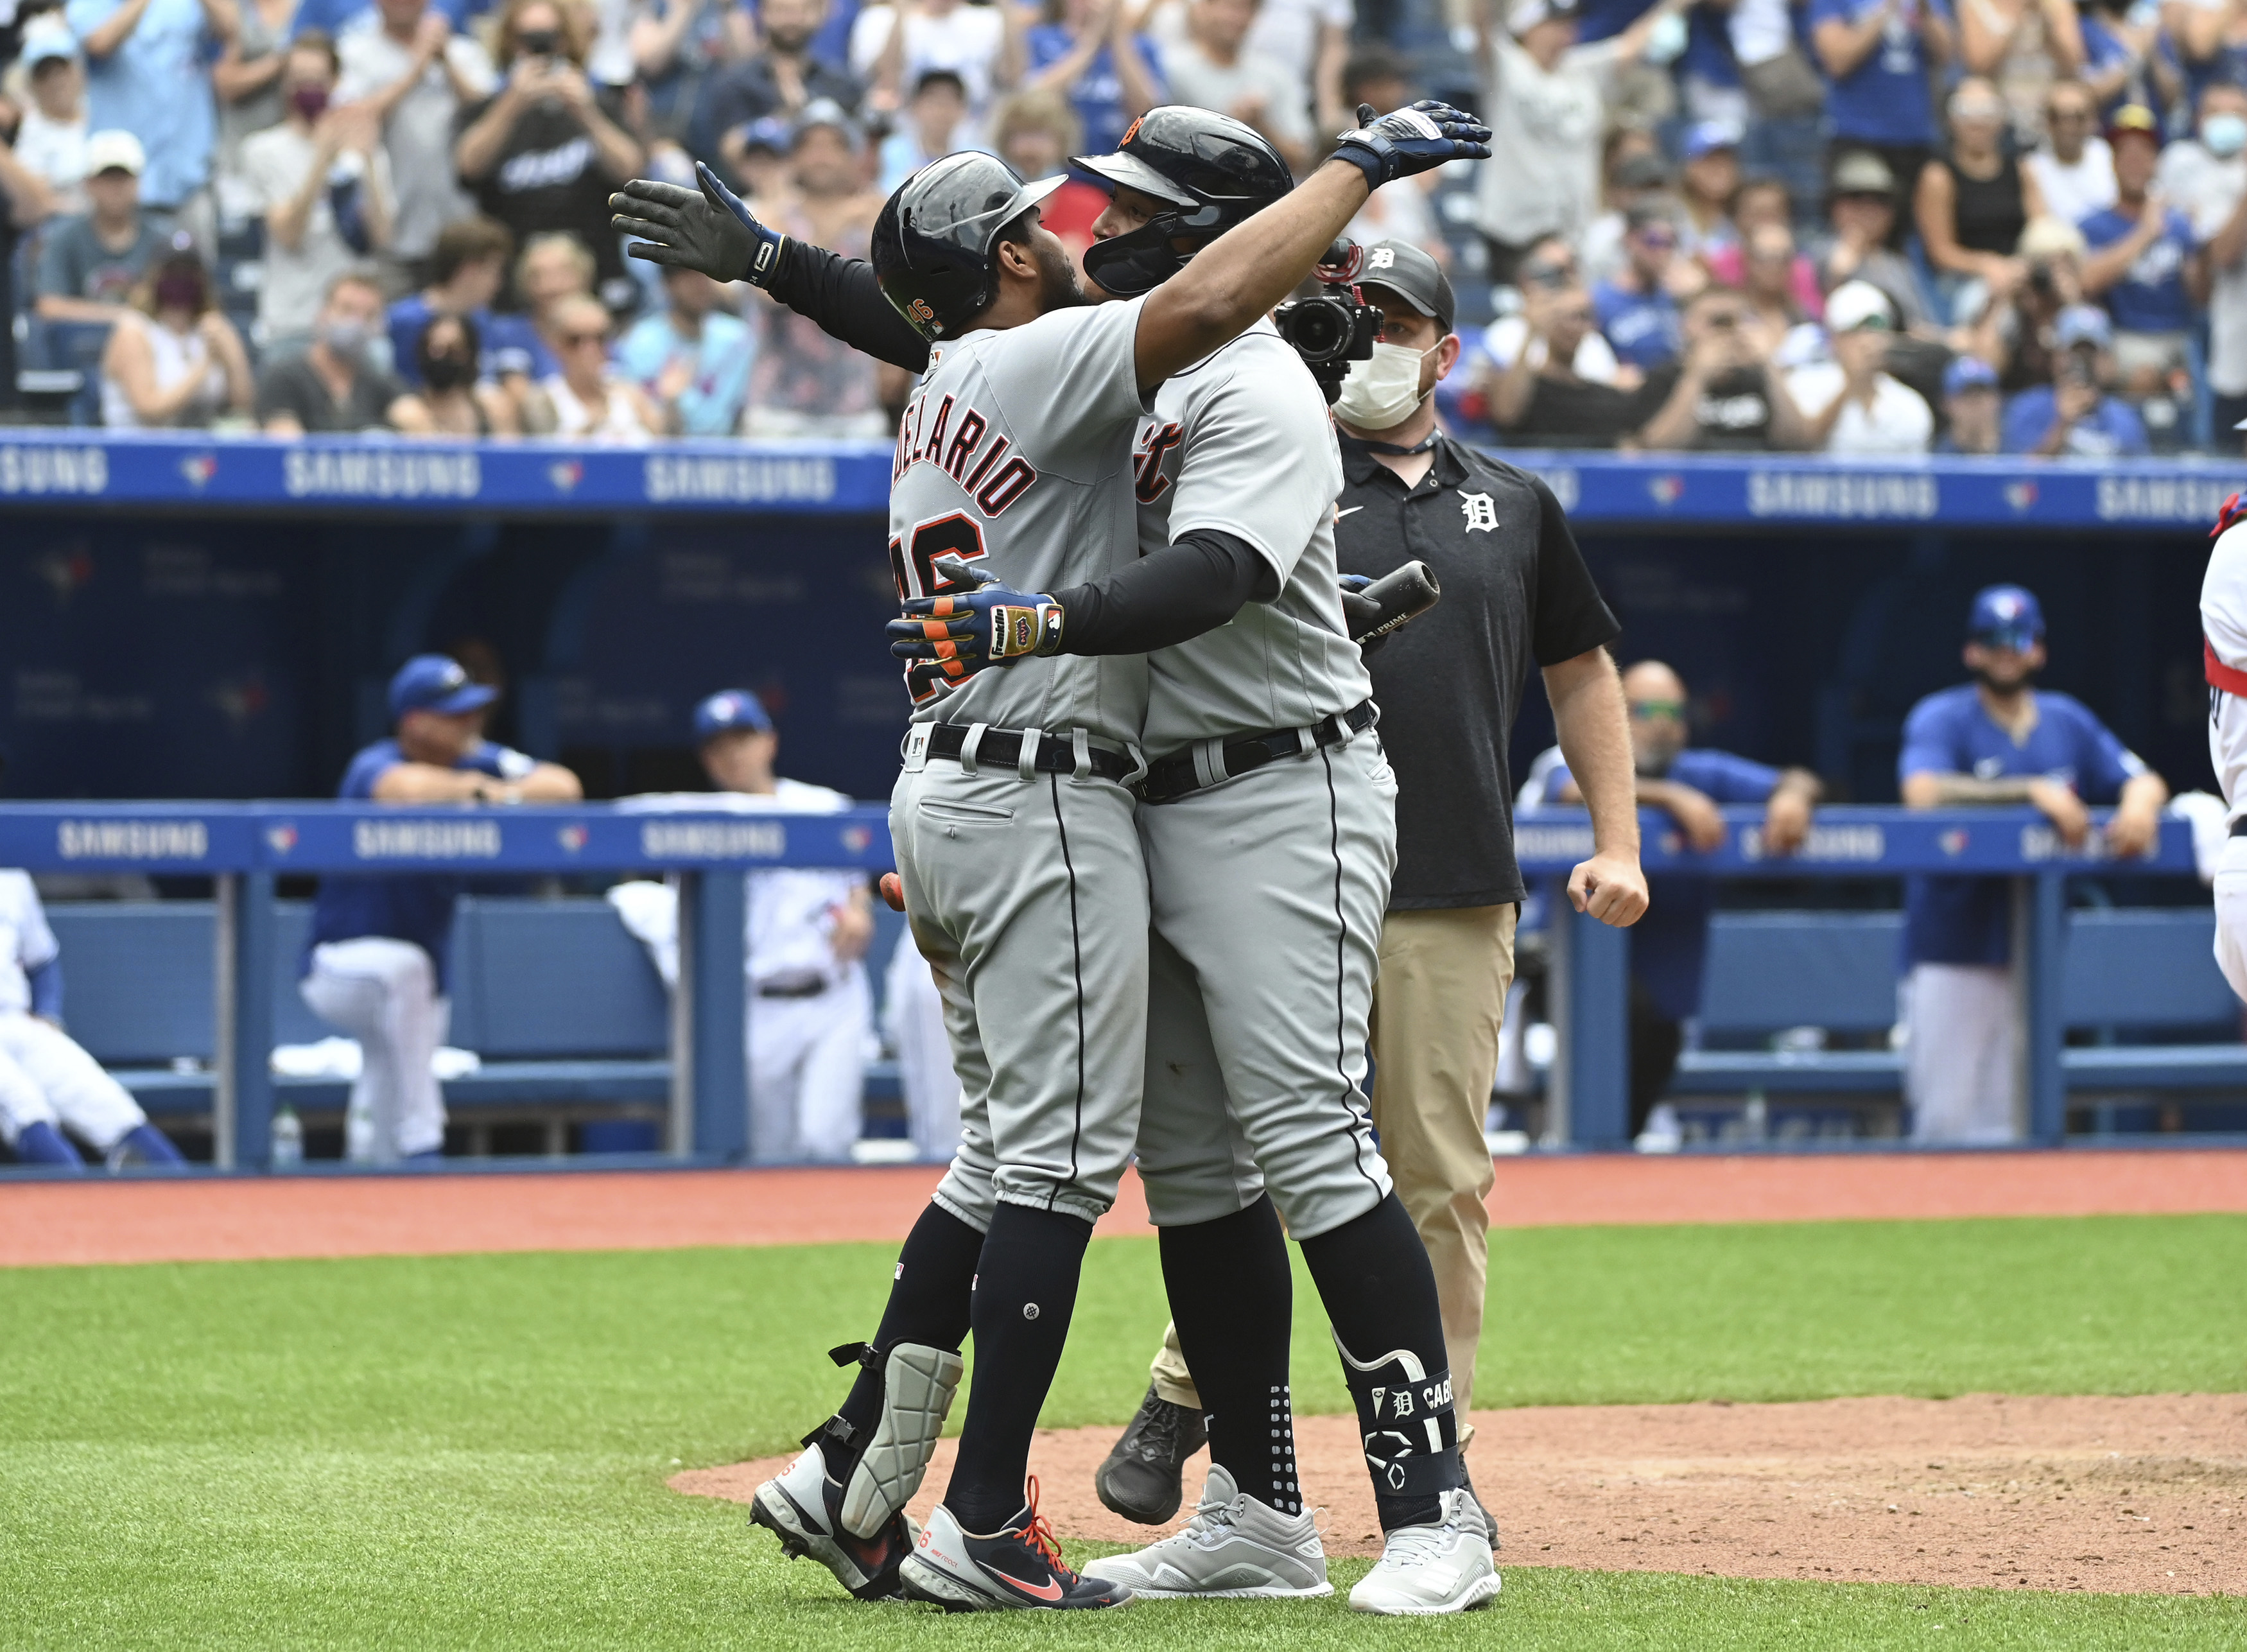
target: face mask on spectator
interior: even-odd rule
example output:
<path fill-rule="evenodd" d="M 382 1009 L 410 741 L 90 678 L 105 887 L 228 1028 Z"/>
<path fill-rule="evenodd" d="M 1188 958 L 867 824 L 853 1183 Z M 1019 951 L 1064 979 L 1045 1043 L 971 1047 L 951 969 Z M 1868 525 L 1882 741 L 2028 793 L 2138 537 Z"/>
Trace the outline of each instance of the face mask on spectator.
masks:
<path fill-rule="evenodd" d="M 465 387 L 474 382 L 476 375 L 475 365 L 463 355 L 449 352 L 425 355 L 420 365 L 424 378 L 432 389 L 441 392 L 447 392 Z"/>
<path fill-rule="evenodd" d="M 357 366 L 365 366 L 375 331 L 368 324 L 358 319 L 334 319 L 321 323 L 318 336 L 331 354 Z"/>
<path fill-rule="evenodd" d="M 329 92 L 325 87 L 306 84 L 294 88 L 290 94 L 290 100 L 297 112 L 308 122 L 317 122 L 329 106 Z"/>
<path fill-rule="evenodd" d="M 2207 118 L 2202 126 L 2202 142 L 2209 153 L 2216 158 L 2227 160 L 2241 153 L 2247 146 L 2247 118 L 2236 113 L 2218 113 Z"/>
<path fill-rule="evenodd" d="M 1410 418 L 1422 402 L 1420 363 L 1430 352 L 1416 352 L 1399 345 L 1376 343 L 1371 358 L 1354 363 L 1334 406 L 1337 417 L 1356 428 L 1371 431 L 1387 430 Z"/>
<path fill-rule="evenodd" d="M 154 297 L 159 308 L 199 311 L 203 304 L 204 290 L 202 281 L 192 275 L 178 274 L 161 277 L 154 283 Z"/>

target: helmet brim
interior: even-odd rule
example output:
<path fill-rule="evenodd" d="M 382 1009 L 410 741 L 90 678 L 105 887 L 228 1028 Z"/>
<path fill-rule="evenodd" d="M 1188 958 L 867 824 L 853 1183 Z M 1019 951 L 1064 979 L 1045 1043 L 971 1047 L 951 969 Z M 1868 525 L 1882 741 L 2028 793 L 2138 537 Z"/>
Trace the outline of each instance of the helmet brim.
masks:
<path fill-rule="evenodd" d="M 1192 208 L 1201 204 L 1197 197 L 1138 158 L 1119 151 L 1107 155 L 1072 157 L 1071 164 L 1118 186 L 1130 188 L 1180 207 Z"/>

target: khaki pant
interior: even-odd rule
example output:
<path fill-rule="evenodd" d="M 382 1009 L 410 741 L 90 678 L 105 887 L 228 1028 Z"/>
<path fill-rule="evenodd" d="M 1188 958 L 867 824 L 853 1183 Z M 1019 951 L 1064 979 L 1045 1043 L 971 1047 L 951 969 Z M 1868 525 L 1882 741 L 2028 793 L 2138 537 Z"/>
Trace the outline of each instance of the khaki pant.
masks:
<path fill-rule="evenodd" d="M 1383 920 L 1371 1026 L 1374 1122 L 1396 1189 L 1427 1248 L 1437 1280 L 1457 1408 L 1463 1418 L 1471 1401 L 1483 1319 L 1487 1267 L 1488 1198 L 1495 1177 L 1483 1131 L 1497 1065 L 1499 1027 L 1513 974 L 1516 907 L 1510 905 L 1389 912 Z M 1199 1407 L 1172 1326 L 1150 1369 L 1158 1396 L 1174 1404 Z"/>

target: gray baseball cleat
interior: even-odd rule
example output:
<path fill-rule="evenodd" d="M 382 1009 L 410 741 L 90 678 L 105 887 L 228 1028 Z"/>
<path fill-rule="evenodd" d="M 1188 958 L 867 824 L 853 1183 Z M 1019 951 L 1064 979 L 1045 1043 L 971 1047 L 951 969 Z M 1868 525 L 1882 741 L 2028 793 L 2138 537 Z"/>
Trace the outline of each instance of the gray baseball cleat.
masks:
<path fill-rule="evenodd" d="M 1136 1415 L 1096 1474 L 1096 1492 L 1102 1504 L 1126 1519 L 1149 1526 L 1163 1526 L 1176 1515 L 1183 1501 L 1183 1470 L 1185 1461 L 1207 1442 L 1205 1421 L 1199 1410 L 1163 1400 L 1151 1384 Z"/>
<path fill-rule="evenodd" d="M 1445 1614 L 1479 1606 L 1499 1594 L 1501 1583 L 1492 1550 L 1492 1526 L 1471 1492 L 1460 1486 L 1441 1493 L 1438 1520 L 1431 1524 L 1399 1527 L 1387 1533 L 1382 1559 L 1350 1592 L 1349 1603 L 1354 1610 L 1387 1615 Z"/>
<path fill-rule="evenodd" d="M 1178 1533 L 1136 1553 L 1098 1559 L 1085 1567 L 1084 1576 L 1122 1583 L 1140 1598 L 1315 1598 L 1332 1594 L 1321 1539 L 1310 1512 L 1288 1517 L 1240 1492 L 1226 1468 L 1212 1465 L 1194 1518 Z"/>

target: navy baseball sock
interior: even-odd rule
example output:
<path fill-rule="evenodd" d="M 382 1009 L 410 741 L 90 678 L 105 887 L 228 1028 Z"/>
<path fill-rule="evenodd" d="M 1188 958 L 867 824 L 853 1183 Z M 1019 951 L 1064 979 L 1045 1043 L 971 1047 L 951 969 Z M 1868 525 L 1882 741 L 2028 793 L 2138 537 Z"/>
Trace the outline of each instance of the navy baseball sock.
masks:
<path fill-rule="evenodd" d="M 1376 1505 L 1383 1530 L 1434 1522 L 1440 1516 L 1439 1493 L 1466 1483 L 1458 1451 L 1446 1348 L 1433 1274 L 1424 1246 L 1394 1191 L 1367 1214 L 1300 1245 L 1321 1294 L 1342 1357 L 1345 1379 L 1356 1404 L 1363 1447 L 1374 1476 Z"/>
<path fill-rule="evenodd" d="M 1065 1343 L 1092 1224 L 1076 1216 L 1001 1202 L 985 1238 L 974 1287 L 972 1316 L 975 1357 L 968 1407 L 945 1505 L 969 1533 L 994 1533 L 1023 1507 L 1028 1444 Z"/>
<path fill-rule="evenodd" d="M 26 1125 L 21 1130 L 14 1145 L 15 1155 L 20 1162 L 62 1166 L 82 1171 L 85 1168 L 84 1160 L 53 1125 L 42 1122 Z"/>
<path fill-rule="evenodd" d="M 922 1344 L 957 1352 L 968 1333 L 973 1280 L 986 1236 L 932 1202 L 924 1211 L 904 1243 L 893 1275 L 892 1289 L 871 1346 L 878 1357 L 900 1342 Z M 828 1474 L 843 1481 L 880 1417 L 884 1390 L 884 1375 L 878 1358 L 871 1364 L 863 1364 L 837 1416 L 850 1430 L 847 1440 L 830 1437 L 822 1441 Z"/>
<path fill-rule="evenodd" d="M 1301 1513 L 1288 1383 L 1293 1281 L 1284 1233 L 1268 1195 L 1233 1215 L 1202 1224 L 1164 1227 L 1158 1232 L 1164 1282 L 1181 1348 L 1207 1417 L 1212 1463 L 1227 1469 L 1240 1491 L 1286 1515 Z"/>

